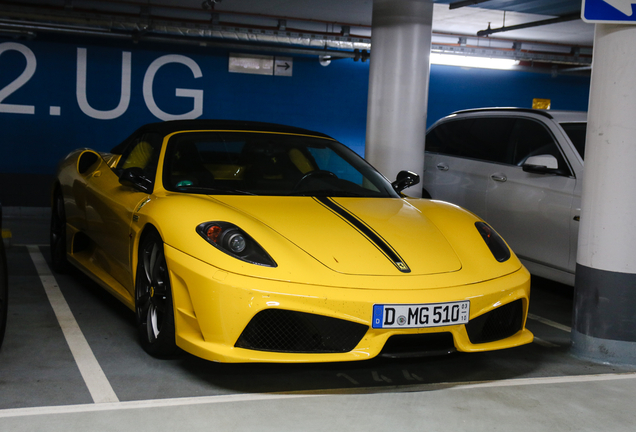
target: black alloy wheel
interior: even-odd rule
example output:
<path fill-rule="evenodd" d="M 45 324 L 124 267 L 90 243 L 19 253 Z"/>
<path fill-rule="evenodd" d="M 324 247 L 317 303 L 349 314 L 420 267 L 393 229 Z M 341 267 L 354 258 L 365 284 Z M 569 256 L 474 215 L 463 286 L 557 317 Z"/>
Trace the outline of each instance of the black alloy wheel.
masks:
<path fill-rule="evenodd" d="M 148 231 L 143 237 L 140 244 L 135 287 L 136 320 L 141 344 L 145 351 L 156 357 L 168 357 L 173 355 L 177 352 L 172 295 L 169 274 L 164 253 L 164 244 L 159 234 L 155 231 Z"/>
<path fill-rule="evenodd" d="M 58 187 L 54 195 L 51 218 L 50 235 L 50 248 L 52 267 L 55 272 L 60 273 L 64 273 L 68 271 L 69 266 L 66 254 L 66 219 L 63 195 Z"/>

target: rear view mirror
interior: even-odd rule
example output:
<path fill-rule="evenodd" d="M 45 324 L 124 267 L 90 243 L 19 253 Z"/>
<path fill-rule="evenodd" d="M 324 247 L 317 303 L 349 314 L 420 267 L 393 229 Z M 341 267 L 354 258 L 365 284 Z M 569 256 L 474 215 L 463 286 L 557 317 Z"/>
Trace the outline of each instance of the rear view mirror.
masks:
<path fill-rule="evenodd" d="M 419 175 L 413 172 L 409 171 L 400 171 L 397 176 L 395 181 L 392 184 L 395 191 L 399 193 L 403 190 L 419 183 L 420 179 Z"/>
<path fill-rule="evenodd" d="M 146 177 L 142 169 L 138 167 L 132 167 L 123 170 L 119 177 L 119 181 L 122 185 L 136 189 L 142 192 L 149 193 L 152 191 L 152 181 Z"/>
<path fill-rule="evenodd" d="M 559 174 L 559 168 L 557 158 L 551 155 L 538 155 L 534 156 L 528 157 L 522 166 L 523 171 L 532 173 L 543 174 Z"/>

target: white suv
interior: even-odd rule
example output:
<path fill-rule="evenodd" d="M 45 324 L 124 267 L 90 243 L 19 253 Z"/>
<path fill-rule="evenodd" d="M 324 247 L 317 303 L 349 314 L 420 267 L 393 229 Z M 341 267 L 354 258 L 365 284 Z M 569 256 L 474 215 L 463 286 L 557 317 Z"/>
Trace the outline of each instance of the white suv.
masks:
<path fill-rule="evenodd" d="M 511 108 L 489 108 L 459 111 L 436 122 L 427 132 L 423 194 L 459 205 L 475 213 L 490 223 L 508 243 L 532 274 L 574 286 L 585 138 L 587 113 L 581 112 L 566 112 Z"/>

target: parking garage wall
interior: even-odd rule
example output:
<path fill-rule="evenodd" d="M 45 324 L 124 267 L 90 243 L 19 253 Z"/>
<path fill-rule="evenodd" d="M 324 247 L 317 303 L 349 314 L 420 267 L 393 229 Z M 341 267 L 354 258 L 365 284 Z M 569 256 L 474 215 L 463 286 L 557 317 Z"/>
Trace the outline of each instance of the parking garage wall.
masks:
<path fill-rule="evenodd" d="M 588 105 L 590 80 L 590 76 L 558 75 L 521 71 L 499 70 L 476 68 L 466 68 L 450 66 L 432 65 L 430 76 L 428 118 L 429 126 L 439 119 L 457 110 L 486 107 L 513 107 L 532 108 L 533 98 L 549 99 L 553 110 L 587 111 Z"/>
<path fill-rule="evenodd" d="M 96 40 L 37 37 L 34 41 L 0 39 L 0 121 L 2 157 L 0 161 L 0 201 L 6 206 L 47 206 L 49 190 L 58 161 L 74 148 L 87 147 L 107 152 L 142 124 L 185 116 L 192 117 L 251 120 L 280 123 L 321 131 L 334 137 L 359 153 L 364 154 L 369 67 L 368 63 L 337 59 L 325 68 L 312 56 L 293 56 L 291 76 L 257 75 L 228 72 L 229 51 L 220 49 Z M 586 110 L 590 79 L 583 77 L 557 77 L 541 74 L 434 66 L 431 71 L 428 124 L 455 110 L 483 106 L 531 106 L 533 97 L 551 98 L 554 108 Z"/>

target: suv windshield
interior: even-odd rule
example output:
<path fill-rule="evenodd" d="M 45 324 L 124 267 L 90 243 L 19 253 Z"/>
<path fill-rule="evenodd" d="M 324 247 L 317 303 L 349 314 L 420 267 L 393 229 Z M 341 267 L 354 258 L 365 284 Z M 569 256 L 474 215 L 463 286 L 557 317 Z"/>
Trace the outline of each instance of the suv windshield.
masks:
<path fill-rule="evenodd" d="M 582 159 L 584 159 L 585 147 L 586 134 L 586 130 L 587 124 L 580 122 L 573 123 L 559 123 L 564 130 L 574 145 L 580 155 Z"/>
<path fill-rule="evenodd" d="M 180 132 L 171 137 L 166 152 L 163 173 L 163 185 L 168 190 L 178 192 L 209 194 L 285 195 L 313 196 L 399 197 L 388 181 L 360 157 L 347 147 L 330 139 L 297 135 L 261 132 Z"/>

